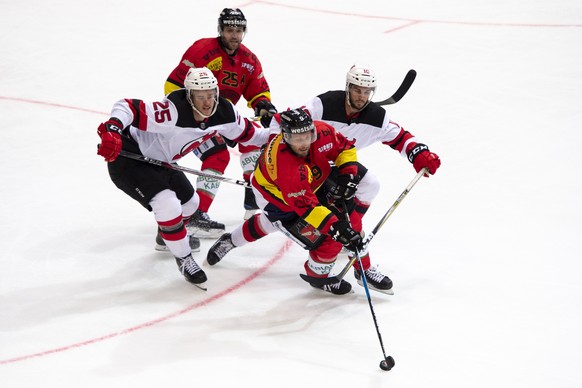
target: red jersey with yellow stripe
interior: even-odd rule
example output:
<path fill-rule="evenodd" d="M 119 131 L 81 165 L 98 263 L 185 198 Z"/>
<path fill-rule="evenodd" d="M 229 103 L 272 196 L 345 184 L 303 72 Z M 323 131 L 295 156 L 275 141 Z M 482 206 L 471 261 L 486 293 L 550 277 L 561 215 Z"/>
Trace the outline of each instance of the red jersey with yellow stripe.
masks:
<path fill-rule="evenodd" d="M 262 66 L 257 56 L 245 46 L 242 43 L 233 55 L 228 55 L 220 45 L 220 38 L 204 38 L 193 43 L 184 54 L 179 64 L 168 77 L 165 86 L 165 93 L 167 94 L 179 88 L 183 88 L 185 76 L 190 68 L 206 67 L 213 72 L 219 83 L 220 96 L 230 100 L 235 106 L 242 95 L 248 103 L 248 108 L 253 108 L 260 99 L 271 100 L 269 85 L 264 76 Z"/>
<path fill-rule="evenodd" d="M 334 163 L 339 169 L 341 173 L 357 174 L 357 156 L 353 141 L 348 140 L 331 126 L 321 121 L 314 121 L 317 134 L 317 138 L 311 145 L 308 157 L 304 158 L 297 156 L 287 144 L 283 141 L 282 134 L 276 135 L 268 144 L 258 160 L 253 176 L 252 184 L 273 207 L 282 212 L 293 212 L 306 220 L 309 224 L 325 233 L 329 230 L 330 225 L 337 221 L 337 217 L 326 207 L 320 203 L 315 193 L 329 176 L 331 169 L 330 162 Z"/>

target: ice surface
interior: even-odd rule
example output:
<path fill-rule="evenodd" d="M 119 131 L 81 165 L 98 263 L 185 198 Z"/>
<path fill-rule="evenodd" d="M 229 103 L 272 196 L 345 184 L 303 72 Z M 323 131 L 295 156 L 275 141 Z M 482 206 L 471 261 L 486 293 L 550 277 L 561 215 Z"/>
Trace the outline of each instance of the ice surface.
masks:
<path fill-rule="evenodd" d="M 580 147 L 582 140 L 582 3 L 573 0 L 439 1 L 252 1 L 233 5 L 206 1 L 37 1 L 2 2 L 0 16 L 0 199 L 0 384 L 4 387 L 227 387 L 472 387 L 577 388 L 582 386 L 582 263 L 582 189 Z M 375 98 L 388 98 L 411 67 L 419 74 L 407 97 L 388 109 L 392 117 L 438 153 L 444 164 L 434 177 L 420 181 L 378 234 L 371 247 L 373 261 L 394 280 L 395 295 L 371 294 L 387 353 L 396 359 L 396 367 L 389 373 L 378 368 L 382 355 L 364 292 L 348 274 L 356 293 L 341 298 L 316 292 L 299 278 L 306 253 L 279 234 L 231 252 L 218 266 L 207 269 L 209 292 L 201 292 L 181 279 L 172 257 L 154 251 L 155 224 L 151 215 L 114 187 L 96 150 L 96 129 L 117 99 L 131 97 L 153 100 L 161 98 L 164 80 L 194 39 L 215 35 L 217 15 L 224 6 L 241 6 L 250 22 L 245 42 L 261 59 L 278 109 L 293 107 L 324 91 L 343 88 L 345 72 L 355 62 L 373 65 L 381 82 Z M 415 175 L 408 162 L 386 146 L 376 145 L 361 151 L 360 160 L 381 178 L 382 188 L 364 223 L 370 230 Z M 242 221 L 242 188 L 224 183 L 209 214 L 232 229 Z M 239 179 L 241 171 L 234 154 L 226 175 Z M 180 163 L 197 169 L 199 161 L 189 156 Z M 212 241 L 203 241 L 199 264 Z M 242 114 L 253 113 L 240 102 Z"/>

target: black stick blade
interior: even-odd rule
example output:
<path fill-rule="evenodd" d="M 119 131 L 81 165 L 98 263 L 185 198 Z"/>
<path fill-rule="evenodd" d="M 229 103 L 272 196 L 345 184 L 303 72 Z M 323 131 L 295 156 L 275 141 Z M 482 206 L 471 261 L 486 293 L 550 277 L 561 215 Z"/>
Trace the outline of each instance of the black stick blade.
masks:
<path fill-rule="evenodd" d="M 390 370 L 395 366 L 395 362 L 392 356 L 389 356 L 385 358 L 387 359 L 381 361 L 380 364 L 380 368 L 385 371 L 389 371 Z"/>
<path fill-rule="evenodd" d="M 341 279 L 335 276 L 331 277 L 323 278 L 318 278 L 309 276 L 304 274 L 300 274 L 300 277 L 305 281 L 313 285 L 313 286 L 320 287 L 327 285 L 332 285 L 330 284 L 338 283 Z"/>
<path fill-rule="evenodd" d="M 388 105 L 396 103 L 401 100 L 408 91 L 415 79 L 417 74 L 415 69 L 409 70 L 401 84 L 394 94 L 386 100 L 376 102 L 376 104 L 381 105 Z"/>

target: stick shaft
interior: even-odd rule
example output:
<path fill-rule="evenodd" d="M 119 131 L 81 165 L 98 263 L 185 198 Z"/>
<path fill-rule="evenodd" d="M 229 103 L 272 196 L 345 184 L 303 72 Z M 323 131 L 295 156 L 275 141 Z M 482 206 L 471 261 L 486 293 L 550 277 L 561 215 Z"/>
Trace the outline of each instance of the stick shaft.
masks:
<path fill-rule="evenodd" d="M 379 230 L 412 189 L 424 174 L 428 173 L 428 169 L 422 168 L 413 179 L 389 209 L 380 220 L 374 228 L 369 234 L 364 242 L 364 246 L 367 246 L 371 241 Z M 318 285 L 325 285 L 337 283 L 346 275 L 357 259 L 358 255 L 355 255 L 340 272 L 335 276 L 324 278 L 316 278 L 304 274 L 300 274 L 300 277 L 307 282 Z"/>
<path fill-rule="evenodd" d="M 185 167 L 170 163 L 165 162 L 155 159 L 150 158 L 142 155 L 122 150 L 120 153 L 120 156 L 140 161 L 154 165 L 168 168 L 170 169 L 184 172 L 199 176 L 224 182 L 243 186 L 250 187 L 248 183 L 243 180 L 238 180 L 230 178 L 212 174 L 206 173 L 193 169 Z"/>

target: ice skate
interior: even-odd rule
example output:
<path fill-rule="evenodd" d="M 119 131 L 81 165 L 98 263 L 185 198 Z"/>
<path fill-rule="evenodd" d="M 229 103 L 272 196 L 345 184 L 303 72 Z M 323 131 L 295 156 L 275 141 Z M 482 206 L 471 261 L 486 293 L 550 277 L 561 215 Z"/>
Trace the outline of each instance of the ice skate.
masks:
<path fill-rule="evenodd" d="M 211 265 L 211 266 L 216 264 L 231 250 L 235 247 L 232 241 L 230 233 L 225 233 L 212 245 L 208 252 L 205 264 Z"/>
<path fill-rule="evenodd" d="M 207 290 L 205 283 L 207 281 L 207 277 L 205 273 L 197 264 L 193 258 L 191 254 L 190 254 L 182 258 L 176 257 L 176 262 L 180 271 L 185 278 L 188 282 L 193 284 L 199 288 L 205 291 Z"/>
<path fill-rule="evenodd" d="M 189 234 L 199 238 L 217 238 L 221 236 L 225 231 L 225 224 L 217 222 L 211 219 L 206 212 L 204 212 L 197 210 L 192 216 L 186 226 L 188 230 Z"/>
<path fill-rule="evenodd" d="M 366 278 L 367 284 L 369 289 L 388 294 L 393 296 L 392 286 L 393 288 L 393 283 L 389 277 L 382 274 L 377 268 L 377 265 L 364 271 Z M 363 283 L 360 271 L 354 268 L 354 275 L 357 281 L 357 283 L 363 287 Z"/>

